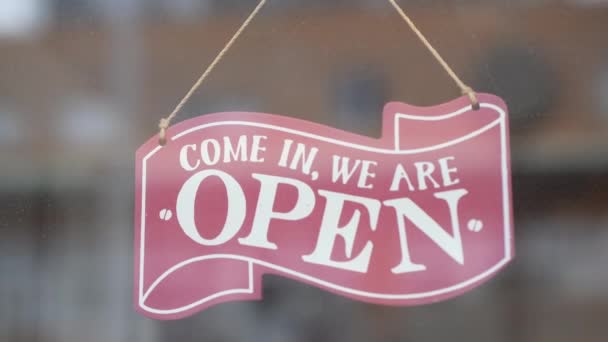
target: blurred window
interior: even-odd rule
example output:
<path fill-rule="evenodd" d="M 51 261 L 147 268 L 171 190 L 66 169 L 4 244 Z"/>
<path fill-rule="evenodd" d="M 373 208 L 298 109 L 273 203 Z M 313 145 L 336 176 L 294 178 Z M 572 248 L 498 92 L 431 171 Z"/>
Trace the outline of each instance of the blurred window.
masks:
<path fill-rule="evenodd" d="M 53 128 L 58 141 L 62 140 L 63 143 L 79 146 L 85 145 L 88 147 L 105 145 L 117 141 L 116 139 L 121 136 L 125 130 L 124 124 L 117 112 L 109 103 L 99 99 L 94 99 L 84 96 L 72 98 L 67 104 L 59 120 L 53 121 L 56 122 Z"/>
<path fill-rule="evenodd" d="M 4 109 L 0 106 L 0 144 L 9 146 L 13 146 L 19 144 L 27 144 L 28 137 L 26 133 L 26 128 L 24 123 L 20 116 L 13 112 L 9 110 Z"/>
<path fill-rule="evenodd" d="M 379 132 L 381 121 L 383 107 L 387 100 L 387 81 L 383 73 L 378 70 L 373 66 L 361 66 L 352 69 L 342 74 L 338 74 L 334 82 L 333 99 L 334 111 L 338 125 L 343 129 L 366 134 Z"/>
<path fill-rule="evenodd" d="M 19 37 L 28 36 L 37 33 L 46 26 L 46 10 L 44 0 L 11 0 L 2 2 L 0 13 L 0 37 Z"/>
<path fill-rule="evenodd" d="M 514 131 L 521 129 L 535 126 L 539 121 L 540 116 L 551 112 L 556 106 L 558 99 L 558 82 L 556 73 L 550 65 L 549 61 L 543 54 L 540 48 L 531 49 L 527 46 L 519 43 L 505 43 L 489 50 L 487 54 L 477 68 L 478 72 L 475 88 L 481 91 L 496 94 L 504 99 L 508 103 L 511 121 L 511 126 Z"/>
<path fill-rule="evenodd" d="M 100 11 L 95 0 L 51 0 L 51 8 L 55 19 L 55 23 L 60 25 L 66 23 L 71 23 L 79 21 L 86 21 L 99 16 L 104 12 Z"/>
<path fill-rule="evenodd" d="M 596 97 L 597 109 L 601 116 L 601 118 L 604 122 L 608 123 L 608 61 L 601 64 L 599 69 L 597 73 L 596 90 Z"/>

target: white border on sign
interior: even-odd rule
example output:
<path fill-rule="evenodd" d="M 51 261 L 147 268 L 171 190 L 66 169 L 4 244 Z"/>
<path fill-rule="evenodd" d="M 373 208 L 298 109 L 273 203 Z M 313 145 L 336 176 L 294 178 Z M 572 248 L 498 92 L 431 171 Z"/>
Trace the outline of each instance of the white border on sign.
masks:
<path fill-rule="evenodd" d="M 191 128 L 172 137 L 173 141 L 193 132 L 213 127 L 224 126 L 244 126 L 257 127 L 280 131 L 346 147 L 383 154 L 396 155 L 416 154 L 436 150 L 457 144 L 471 139 L 491 129 L 497 125 L 501 125 L 501 167 L 503 186 L 504 245 L 505 249 L 505 256 L 498 263 L 482 273 L 470 279 L 455 285 L 432 291 L 408 294 L 388 294 L 368 292 L 350 288 L 335 284 L 277 265 L 256 259 L 237 255 L 227 254 L 208 255 L 189 259 L 172 267 L 155 280 L 148 290 L 144 293 L 143 285 L 144 281 L 146 185 L 147 160 L 160 150 L 160 145 L 143 158 L 142 165 L 141 217 L 139 275 L 139 306 L 150 313 L 166 315 L 177 314 L 191 309 L 223 296 L 237 294 L 254 294 L 253 273 L 253 265 L 256 264 L 325 287 L 344 293 L 372 299 L 391 300 L 411 300 L 447 294 L 469 286 L 486 278 L 508 263 L 512 256 L 511 243 L 509 184 L 507 153 L 506 113 L 501 107 L 488 103 L 481 103 L 481 107 L 496 111 L 499 115 L 499 119 L 467 135 L 451 141 L 429 147 L 409 150 L 399 150 L 400 141 L 398 120 L 405 118 L 412 120 L 427 121 L 437 121 L 444 120 L 458 116 L 470 110 L 470 105 L 455 112 L 446 115 L 430 117 L 397 113 L 395 117 L 395 149 L 385 149 L 356 144 L 283 127 L 255 122 L 241 121 L 226 121 L 205 124 Z M 249 282 L 246 289 L 232 289 L 216 293 L 186 306 L 169 310 L 162 310 L 151 308 L 145 305 L 145 301 L 157 286 L 172 273 L 192 263 L 215 259 L 226 259 L 243 261 L 248 263 Z"/>

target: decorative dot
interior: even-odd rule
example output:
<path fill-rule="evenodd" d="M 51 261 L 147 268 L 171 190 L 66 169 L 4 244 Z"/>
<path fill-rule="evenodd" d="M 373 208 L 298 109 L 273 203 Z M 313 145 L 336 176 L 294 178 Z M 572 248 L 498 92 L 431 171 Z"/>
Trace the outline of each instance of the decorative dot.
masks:
<path fill-rule="evenodd" d="M 168 209 L 162 209 L 159 214 L 160 219 L 164 221 L 170 221 L 173 215 L 172 211 Z"/>
<path fill-rule="evenodd" d="M 473 232 L 475 232 L 477 233 L 482 231 L 484 226 L 482 221 L 478 219 L 473 219 L 468 222 L 468 229 Z"/>

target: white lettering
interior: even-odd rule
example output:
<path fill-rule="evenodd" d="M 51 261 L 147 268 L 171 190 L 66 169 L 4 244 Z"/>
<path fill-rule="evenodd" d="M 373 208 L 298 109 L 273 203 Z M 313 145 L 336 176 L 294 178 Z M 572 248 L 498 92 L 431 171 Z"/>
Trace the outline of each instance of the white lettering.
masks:
<path fill-rule="evenodd" d="M 405 169 L 402 164 L 398 164 L 397 168 L 396 168 L 392 183 L 389 191 L 396 192 L 400 190 L 400 184 L 402 180 L 405 180 L 408 186 L 409 191 L 414 191 L 415 189 Z"/>
<path fill-rule="evenodd" d="M 239 184 L 233 177 L 226 173 L 218 170 L 206 170 L 197 173 L 192 176 L 185 182 L 178 195 L 177 199 L 176 208 L 177 218 L 180 225 L 185 234 L 197 243 L 206 246 L 217 246 L 225 243 L 233 238 L 239 231 L 245 219 L 246 207 L 246 201 L 244 193 Z M 225 224 L 218 236 L 212 239 L 205 239 L 199 232 L 196 226 L 195 219 L 195 201 L 198 190 L 202 182 L 207 178 L 212 176 L 218 177 L 224 183 L 228 200 L 226 218 Z"/>
<path fill-rule="evenodd" d="M 391 271 L 397 274 L 427 270 L 425 265 L 412 263 L 410 256 L 406 230 L 405 219 L 409 218 L 415 226 L 434 242 L 447 254 L 458 263 L 462 265 L 464 264 L 463 248 L 461 238 L 459 220 L 457 207 L 460 199 L 469 192 L 463 189 L 459 189 L 450 191 L 438 193 L 434 195 L 436 198 L 444 200 L 448 203 L 452 226 L 452 235 L 450 235 L 431 217 L 409 198 L 404 198 L 392 200 L 384 201 L 384 204 L 394 208 L 397 216 L 399 235 L 402 253 L 402 262 Z"/>
<path fill-rule="evenodd" d="M 248 160 L 247 155 L 247 136 L 240 136 L 235 150 L 233 146 L 229 137 L 224 137 L 224 163 L 229 163 L 232 161 L 241 161 L 245 162 Z"/>
<path fill-rule="evenodd" d="M 292 144 L 293 144 L 293 140 L 287 139 L 284 142 L 284 143 L 281 155 L 279 162 L 279 166 L 283 167 L 287 167 L 287 165 L 288 159 Z"/>
<path fill-rule="evenodd" d="M 446 188 L 447 187 L 461 183 L 459 179 L 452 179 L 450 174 L 458 172 L 459 171 L 455 168 L 450 168 L 448 164 L 449 161 L 453 161 L 456 159 L 453 157 L 445 157 L 447 158 L 440 159 L 439 162 L 443 180 L 443 184 Z"/>
<path fill-rule="evenodd" d="M 298 143 L 290 167 L 293 170 L 297 170 L 299 164 L 301 163 L 302 165 L 301 171 L 308 176 L 311 172 L 311 168 L 317 154 L 319 150 L 318 148 L 311 148 L 310 152 L 307 156 L 306 146 L 304 144 Z"/>
<path fill-rule="evenodd" d="M 305 218 L 311 214 L 315 205 L 315 196 L 311 188 L 306 184 L 298 180 L 294 179 L 258 174 L 252 174 L 253 178 L 260 181 L 261 185 L 258 201 L 251 232 L 247 237 L 239 239 L 240 244 L 256 247 L 276 250 L 278 248 L 276 244 L 268 241 L 268 233 L 271 220 L 276 219 L 292 221 L 296 221 Z M 298 195 L 296 203 L 294 207 L 291 211 L 284 213 L 274 211 L 274 207 L 277 196 L 277 191 L 280 184 L 290 185 L 296 188 Z"/>
<path fill-rule="evenodd" d="M 319 190 L 319 194 L 327 199 L 327 203 L 325 209 L 315 250 L 309 255 L 303 256 L 302 259 L 307 262 L 363 273 L 367 273 L 373 247 L 373 243 L 369 240 L 357 257 L 352 257 L 354 244 L 361 215 L 360 211 L 356 210 L 348 223 L 344 226 L 340 226 L 340 221 L 345 201 L 361 204 L 365 206 L 369 214 L 371 229 L 375 231 L 379 216 L 381 204 L 378 200 L 328 191 L 323 190 Z M 338 236 L 342 238 L 345 244 L 345 255 L 351 260 L 343 261 L 337 261 L 331 259 L 335 244 Z"/>
<path fill-rule="evenodd" d="M 427 190 L 428 188 L 426 181 L 426 179 L 430 180 L 434 187 L 434 188 L 438 188 L 441 186 L 433 178 L 433 174 L 435 170 L 434 164 L 429 162 L 420 162 L 414 164 L 417 170 L 419 190 Z"/>
<path fill-rule="evenodd" d="M 260 153 L 266 151 L 266 148 L 262 146 L 261 145 L 262 140 L 266 140 L 268 138 L 265 136 L 261 136 L 257 135 L 253 137 L 253 141 L 251 155 L 250 161 L 256 163 L 260 163 L 264 162 L 265 159 L 262 157 L 260 157 Z"/>
<path fill-rule="evenodd" d="M 370 168 L 371 166 L 375 166 L 379 165 L 375 162 L 371 161 L 363 161 L 361 169 L 361 172 L 358 183 L 358 187 L 364 189 L 373 189 L 373 185 L 368 183 L 369 178 L 375 178 L 377 174 L 370 172 Z"/>
<path fill-rule="evenodd" d="M 181 148 L 180 153 L 180 164 L 184 170 L 189 171 L 193 171 L 197 169 L 200 165 L 200 161 L 198 158 L 194 167 L 193 165 L 189 163 L 188 156 L 188 151 L 190 150 L 195 152 L 197 148 L 198 147 L 194 144 L 190 145 L 186 145 Z"/>
<path fill-rule="evenodd" d="M 342 184 L 346 184 L 351 178 L 359 167 L 361 163 L 361 160 L 356 160 L 354 166 L 351 168 L 349 168 L 349 164 L 350 160 L 348 157 L 342 157 L 334 155 L 333 157 L 332 178 L 332 182 L 336 183 L 340 177 L 342 180 Z"/>
<path fill-rule="evenodd" d="M 207 165 L 213 166 L 219 162 L 220 158 L 220 146 L 218 141 L 214 139 L 207 139 L 201 143 L 201 155 L 203 162 Z M 213 146 L 212 147 L 212 151 L 209 150 L 209 145 Z M 212 159 L 210 156 L 211 152 L 213 155 Z"/>

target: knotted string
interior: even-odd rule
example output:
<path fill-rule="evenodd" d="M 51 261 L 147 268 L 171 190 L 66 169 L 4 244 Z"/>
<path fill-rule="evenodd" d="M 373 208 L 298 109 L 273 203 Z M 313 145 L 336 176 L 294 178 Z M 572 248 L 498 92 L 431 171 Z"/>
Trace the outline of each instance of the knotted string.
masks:
<path fill-rule="evenodd" d="M 204 71 L 198 79 L 182 99 L 168 117 L 161 119 L 159 125 L 159 145 L 164 146 L 167 141 L 167 131 L 176 115 L 182 110 L 184 106 L 204 82 L 234 44 L 250 24 L 267 2 L 267 0 L 261 0 L 258 4 L 223 48 L 208 67 Z M 453 80 L 460 89 L 463 95 L 468 96 L 474 110 L 478 110 L 480 106 L 474 90 L 463 82 L 413 22 L 396 0 L 388 0 L 397 12 L 419 39 L 431 53 L 436 60 Z"/>

